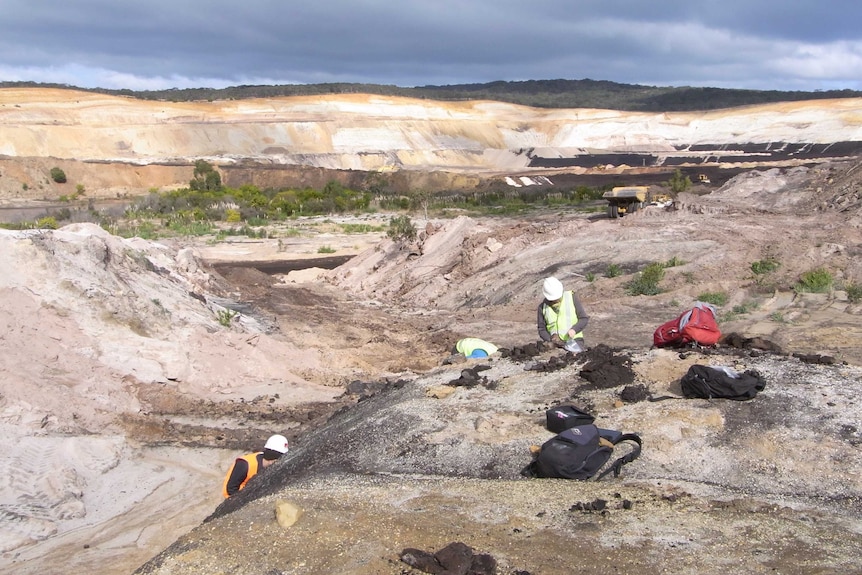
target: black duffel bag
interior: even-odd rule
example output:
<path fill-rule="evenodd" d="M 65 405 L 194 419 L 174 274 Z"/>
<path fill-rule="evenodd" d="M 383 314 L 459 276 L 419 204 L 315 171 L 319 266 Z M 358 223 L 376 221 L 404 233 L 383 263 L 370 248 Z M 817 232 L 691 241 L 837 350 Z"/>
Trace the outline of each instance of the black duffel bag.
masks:
<path fill-rule="evenodd" d="M 750 370 L 740 373 L 727 367 L 693 364 L 680 381 L 683 395 L 687 398 L 702 398 L 707 399 L 720 398 L 741 401 L 753 399 L 757 394 L 765 388 L 766 382 L 756 371 Z"/>

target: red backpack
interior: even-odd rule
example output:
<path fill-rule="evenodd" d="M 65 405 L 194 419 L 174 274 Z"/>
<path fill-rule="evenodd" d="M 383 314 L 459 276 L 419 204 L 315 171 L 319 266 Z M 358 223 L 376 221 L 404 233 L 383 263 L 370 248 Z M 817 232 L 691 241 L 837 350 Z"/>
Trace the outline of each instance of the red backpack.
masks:
<path fill-rule="evenodd" d="M 716 345 L 721 335 L 717 322 L 715 309 L 712 305 L 697 301 L 692 309 L 683 312 L 680 316 L 661 325 L 654 333 L 654 347 L 681 347 L 693 343 L 705 347 Z"/>

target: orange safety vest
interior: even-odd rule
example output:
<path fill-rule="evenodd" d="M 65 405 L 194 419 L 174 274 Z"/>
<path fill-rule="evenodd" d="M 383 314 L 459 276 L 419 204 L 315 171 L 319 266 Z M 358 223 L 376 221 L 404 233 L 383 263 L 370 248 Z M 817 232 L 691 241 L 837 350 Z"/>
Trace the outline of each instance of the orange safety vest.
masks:
<path fill-rule="evenodd" d="M 246 461 L 248 464 L 248 471 L 246 477 L 239 487 L 241 491 L 246 484 L 258 471 L 258 456 L 261 452 L 255 452 L 236 459 L 228 471 L 223 484 L 223 495 L 226 499 L 230 496 L 227 491 L 228 483 L 237 461 L 241 459 Z"/>

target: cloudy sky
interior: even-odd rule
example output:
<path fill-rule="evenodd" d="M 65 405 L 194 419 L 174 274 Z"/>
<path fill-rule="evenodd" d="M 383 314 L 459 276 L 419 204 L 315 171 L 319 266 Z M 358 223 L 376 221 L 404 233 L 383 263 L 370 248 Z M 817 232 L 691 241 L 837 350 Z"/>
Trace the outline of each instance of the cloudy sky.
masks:
<path fill-rule="evenodd" d="M 201 87 L 217 88 L 245 84 L 294 84 L 350 82 L 413 86 L 546 79 L 589 79 L 655 86 L 695 86 L 787 90 L 862 89 L 862 1 L 853 0 L 399 0 L 0 0 L 0 81 L 26 81 L 131 90 Z"/>

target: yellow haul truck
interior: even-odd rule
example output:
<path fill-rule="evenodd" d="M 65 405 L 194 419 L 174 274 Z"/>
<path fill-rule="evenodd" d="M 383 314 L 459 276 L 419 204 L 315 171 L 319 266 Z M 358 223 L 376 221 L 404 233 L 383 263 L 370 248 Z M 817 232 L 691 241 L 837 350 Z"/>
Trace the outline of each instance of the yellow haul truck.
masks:
<path fill-rule="evenodd" d="M 647 186 L 624 186 L 622 187 L 615 187 L 611 190 L 604 193 L 602 198 L 608 201 L 608 216 L 611 218 L 621 217 L 628 213 L 633 213 L 647 204 L 650 200 L 650 195 Z"/>

